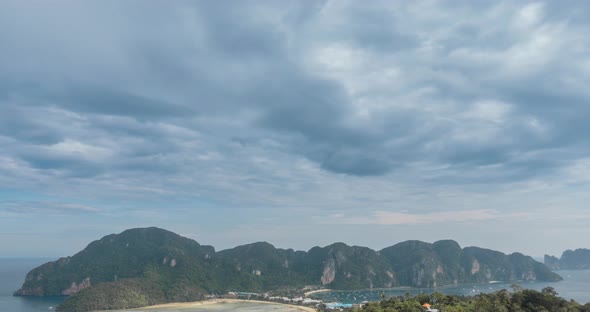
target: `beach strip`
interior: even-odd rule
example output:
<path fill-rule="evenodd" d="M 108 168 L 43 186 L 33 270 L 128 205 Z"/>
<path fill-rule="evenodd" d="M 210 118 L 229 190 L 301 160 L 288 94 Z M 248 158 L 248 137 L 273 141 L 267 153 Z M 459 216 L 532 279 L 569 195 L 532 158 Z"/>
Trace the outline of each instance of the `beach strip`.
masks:
<path fill-rule="evenodd" d="M 308 312 L 316 312 L 316 309 L 311 307 L 298 305 L 288 304 L 273 302 L 257 300 L 231 299 L 211 299 L 207 300 L 192 302 L 184 302 L 172 303 L 160 304 L 141 308 L 126 310 L 125 311 L 149 310 L 164 309 L 175 309 L 192 308 L 196 308 L 200 306 L 216 304 L 231 303 L 248 303 L 269 304 L 285 306 Z"/>
<path fill-rule="evenodd" d="M 333 290 L 329 289 L 319 289 L 317 290 L 309 291 L 304 293 L 304 296 L 307 297 L 312 294 L 320 293 L 325 292 L 329 292 Z"/>

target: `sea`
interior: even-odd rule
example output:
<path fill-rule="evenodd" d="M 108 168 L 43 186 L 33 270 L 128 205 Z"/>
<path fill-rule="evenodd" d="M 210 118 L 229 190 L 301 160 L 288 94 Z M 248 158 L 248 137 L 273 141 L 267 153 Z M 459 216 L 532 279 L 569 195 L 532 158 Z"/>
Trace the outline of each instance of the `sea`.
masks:
<path fill-rule="evenodd" d="M 380 301 L 383 293 L 386 298 L 399 296 L 408 293 L 413 295 L 424 293 L 440 292 L 445 294 L 454 295 L 464 295 L 466 296 L 492 292 L 504 289 L 512 290 L 511 285 L 516 284 L 524 288 L 537 290 L 539 291 L 548 286 L 552 287 L 557 291 L 558 295 L 569 300 L 572 299 L 583 304 L 590 302 L 590 270 L 557 270 L 556 273 L 563 277 L 563 280 L 558 282 L 512 282 L 508 283 L 502 282 L 496 282 L 484 284 L 465 284 L 432 288 L 417 288 L 403 287 L 383 289 L 378 289 L 347 291 L 333 291 L 316 293 L 311 296 L 315 299 L 320 299 L 326 302 L 335 302 L 341 305 L 357 304 L 366 301 Z"/>
<path fill-rule="evenodd" d="M 13 292 L 21 286 L 27 273 L 39 265 L 56 259 L 42 258 L 0 258 L 0 312 L 45 312 L 54 310 L 65 298 L 61 297 L 36 298 L 32 297 L 12 297 Z M 408 292 L 412 294 L 427 293 L 437 291 L 448 294 L 461 295 L 474 295 L 481 292 L 485 293 L 503 289 L 510 289 L 511 283 L 491 283 L 486 284 L 451 286 L 432 289 L 403 288 L 378 289 L 350 291 L 334 291 L 314 294 L 313 296 L 326 302 L 337 302 L 343 304 L 349 304 L 360 303 L 364 301 L 379 301 L 382 293 L 387 297 L 403 295 Z M 563 281 L 551 283 L 547 282 L 524 282 L 518 284 L 525 288 L 540 290 L 548 286 L 553 287 L 562 297 L 584 303 L 590 302 L 590 270 L 573 271 L 565 270 L 555 271 L 563 277 Z M 289 312 L 289 309 L 273 305 L 248 304 L 244 305 L 237 304 L 233 305 L 210 306 L 205 309 L 201 307 L 194 310 L 199 312 L 214 311 L 242 311 L 246 312 L 253 311 L 274 311 Z M 172 310 L 161 310 L 170 312 Z M 184 312 L 190 311 L 183 309 Z"/>
<path fill-rule="evenodd" d="M 28 312 L 51 311 L 65 299 L 65 297 L 46 297 L 42 298 L 26 297 L 16 297 L 12 296 L 13 292 L 22 286 L 26 275 L 30 270 L 42 264 L 56 259 L 44 258 L 0 258 L 0 311 L 5 312 Z"/>

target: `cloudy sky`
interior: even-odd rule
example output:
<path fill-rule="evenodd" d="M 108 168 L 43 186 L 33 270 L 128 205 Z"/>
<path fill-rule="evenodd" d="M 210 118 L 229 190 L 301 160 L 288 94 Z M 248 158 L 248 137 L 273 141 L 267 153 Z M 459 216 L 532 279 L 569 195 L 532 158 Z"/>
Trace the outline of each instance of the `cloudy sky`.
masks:
<path fill-rule="evenodd" d="M 92 240 L 136 226 L 160 226 L 221 249 L 260 240 L 299 250 L 340 241 L 379 249 L 407 239 L 433 240 L 453 238 L 463 246 L 475 245 L 508 252 L 519 251 L 532 255 L 559 254 L 566 248 L 588 247 L 590 187 L 590 36 L 590 6 L 584 1 L 527 2 L 523 1 L 337 1 L 326 1 L 95 1 L 91 2 L 1 1 L 0 11 L 0 256 L 61 256 L 74 254 Z"/>

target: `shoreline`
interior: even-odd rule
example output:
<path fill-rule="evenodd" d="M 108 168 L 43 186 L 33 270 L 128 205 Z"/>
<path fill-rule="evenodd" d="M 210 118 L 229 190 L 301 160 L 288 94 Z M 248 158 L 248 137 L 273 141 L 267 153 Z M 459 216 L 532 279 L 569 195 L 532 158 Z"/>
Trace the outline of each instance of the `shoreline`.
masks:
<path fill-rule="evenodd" d="M 318 293 L 329 292 L 333 290 L 331 289 L 320 289 L 316 290 L 310 291 L 304 293 L 304 296 L 307 297 L 310 295 Z"/>
<path fill-rule="evenodd" d="M 265 304 L 286 306 L 294 308 L 302 311 L 309 312 L 316 312 L 316 309 L 311 307 L 298 305 L 266 301 L 258 300 L 234 299 L 211 299 L 207 300 L 191 302 L 182 302 L 161 304 L 138 308 L 126 310 L 121 310 L 124 311 L 153 310 L 156 309 L 166 309 L 168 308 L 177 309 L 197 307 L 216 304 L 235 303 L 252 303 Z"/>

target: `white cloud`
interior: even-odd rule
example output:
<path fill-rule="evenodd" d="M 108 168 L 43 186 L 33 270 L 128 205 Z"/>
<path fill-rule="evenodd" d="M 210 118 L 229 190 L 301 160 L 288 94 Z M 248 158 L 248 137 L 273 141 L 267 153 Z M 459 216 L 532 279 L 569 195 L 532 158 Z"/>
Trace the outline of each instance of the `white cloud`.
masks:
<path fill-rule="evenodd" d="M 321 223 L 351 224 L 364 225 L 370 224 L 377 225 L 405 225 L 424 224 L 447 223 L 457 223 L 489 220 L 501 218 L 515 217 L 515 214 L 507 215 L 503 215 L 494 210 L 466 210 L 464 211 L 451 211 L 419 213 L 381 211 L 375 211 L 368 217 L 351 217 L 340 214 L 335 214 L 327 216 L 319 221 Z"/>
<path fill-rule="evenodd" d="M 160 7 L 156 4 L 133 5 L 133 10 L 114 5 L 32 7 L 26 3 L 2 6 L 0 41 L 5 50 L 0 59 L 0 190 L 9 189 L 19 201 L 31 203 L 30 197 L 49 196 L 62 205 L 60 213 L 93 212 L 94 206 L 119 216 L 123 228 L 133 215 L 144 223 L 177 222 L 207 228 L 211 233 L 227 231 L 234 219 L 246 224 L 231 236 L 245 239 L 249 229 L 272 217 L 278 224 L 270 233 L 304 228 L 312 240 L 317 219 L 307 217 L 333 215 L 334 235 L 348 235 L 347 222 L 385 231 L 402 224 L 411 227 L 407 235 L 422 235 L 422 225 L 448 226 L 459 237 L 484 237 L 470 232 L 469 223 L 486 224 L 518 219 L 520 214 L 553 209 L 546 203 L 557 197 L 567 213 L 580 214 L 587 199 L 579 190 L 587 187 L 588 123 L 589 31 L 587 12 L 574 3 L 466 2 L 382 2 L 328 1 L 325 5 L 306 2 L 219 6 L 214 1 Z M 539 223 L 551 224 L 551 214 L 539 215 Z M 264 239 L 264 229 L 256 231 L 256 239 Z M 516 224 L 505 233 L 519 232 Z M 52 210 L 37 210 L 39 216 Z"/>
<path fill-rule="evenodd" d="M 463 117 L 469 119 L 474 119 L 485 122 L 502 123 L 505 121 L 511 110 L 511 105 L 507 103 L 501 101 L 489 100 L 485 100 L 474 103 L 470 110 L 462 114 Z"/>
<path fill-rule="evenodd" d="M 529 3 L 523 7 L 515 14 L 513 23 L 514 22 L 516 26 L 520 28 L 524 31 L 530 30 L 531 27 L 538 25 L 543 18 L 544 14 L 544 7 L 543 3 Z"/>
<path fill-rule="evenodd" d="M 99 146 L 96 146 L 73 140 L 69 139 L 65 139 L 65 140 L 50 146 L 48 149 L 53 152 L 64 155 L 78 157 L 94 161 L 100 161 L 105 160 L 112 156 L 114 152 L 107 148 Z"/>

